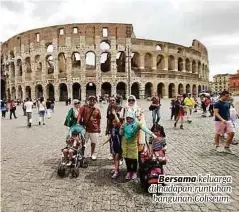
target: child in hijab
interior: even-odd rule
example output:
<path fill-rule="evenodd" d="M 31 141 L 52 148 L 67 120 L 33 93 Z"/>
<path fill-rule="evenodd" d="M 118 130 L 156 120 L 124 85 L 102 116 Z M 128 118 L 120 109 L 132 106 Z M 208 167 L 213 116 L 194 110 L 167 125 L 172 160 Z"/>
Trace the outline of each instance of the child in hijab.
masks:
<path fill-rule="evenodd" d="M 126 122 L 121 126 L 121 130 L 120 133 L 122 137 L 122 154 L 125 160 L 127 169 L 127 173 L 125 178 L 126 180 L 135 179 L 137 178 L 137 169 L 138 149 L 138 141 L 139 131 L 141 130 L 155 138 L 157 138 L 157 136 L 143 125 L 143 124 L 138 122 L 136 115 L 133 111 L 128 111 L 127 115 L 126 116 Z"/>

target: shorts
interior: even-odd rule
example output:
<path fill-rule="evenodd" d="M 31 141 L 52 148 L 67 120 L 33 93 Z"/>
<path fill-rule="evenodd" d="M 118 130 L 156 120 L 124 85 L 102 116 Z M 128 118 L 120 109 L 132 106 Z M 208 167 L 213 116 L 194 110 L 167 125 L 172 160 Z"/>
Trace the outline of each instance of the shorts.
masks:
<path fill-rule="evenodd" d="M 121 154 L 122 153 L 121 144 L 121 143 L 111 141 L 110 144 L 110 150 L 111 154 Z"/>
<path fill-rule="evenodd" d="M 216 134 L 224 135 L 225 133 L 229 134 L 227 133 L 233 133 L 231 132 L 235 133 L 235 128 L 232 123 L 231 121 L 226 121 L 226 123 L 222 123 L 221 121 L 214 121 L 214 126 Z"/>
<path fill-rule="evenodd" d="M 99 133 L 90 133 L 86 132 L 85 137 L 85 142 L 87 143 L 89 140 L 90 138 L 91 142 L 92 143 L 96 144 L 99 136 Z"/>

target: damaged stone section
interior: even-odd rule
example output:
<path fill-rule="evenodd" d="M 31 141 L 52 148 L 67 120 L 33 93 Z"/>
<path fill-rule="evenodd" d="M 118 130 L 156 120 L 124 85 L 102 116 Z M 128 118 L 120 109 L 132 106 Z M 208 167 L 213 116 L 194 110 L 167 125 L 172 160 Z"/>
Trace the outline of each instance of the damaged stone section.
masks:
<path fill-rule="evenodd" d="M 111 69 L 111 54 L 107 52 L 105 52 L 101 54 L 101 71 L 104 72 L 109 72 Z"/>
<path fill-rule="evenodd" d="M 116 56 L 116 62 L 117 68 L 117 72 L 125 72 L 125 68 L 126 56 L 125 52 L 121 51 L 123 52 L 118 52 Z"/>

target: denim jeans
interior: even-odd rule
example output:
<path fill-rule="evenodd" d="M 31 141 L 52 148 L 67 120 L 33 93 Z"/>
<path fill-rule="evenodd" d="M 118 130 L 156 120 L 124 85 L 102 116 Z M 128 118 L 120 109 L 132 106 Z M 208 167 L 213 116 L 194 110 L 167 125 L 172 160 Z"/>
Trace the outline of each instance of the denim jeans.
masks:
<path fill-rule="evenodd" d="M 152 111 L 153 123 L 154 124 L 159 122 L 160 118 L 160 109 L 158 108 L 156 109 L 155 109 Z"/>

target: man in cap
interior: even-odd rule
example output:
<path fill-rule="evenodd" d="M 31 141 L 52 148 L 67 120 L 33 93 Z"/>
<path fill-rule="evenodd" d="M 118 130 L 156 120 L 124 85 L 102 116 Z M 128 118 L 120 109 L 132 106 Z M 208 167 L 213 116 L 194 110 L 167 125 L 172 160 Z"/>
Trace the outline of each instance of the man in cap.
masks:
<path fill-rule="evenodd" d="M 191 93 L 188 93 L 187 97 L 184 99 L 184 105 L 186 106 L 187 112 L 187 119 L 188 123 L 191 123 L 192 122 L 191 118 L 192 112 L 192 110 L 195 104 L 195 102 L 191 95 Z"/>
<path fill-rule="evenodd" d="M 86 151 L 85 157 L 91 157 L 92 160 L 96 160 L 95 149 L 97 141 L 98 141 L 99 133 L 101 133 L 100 123 L 101 119 L 101 114 L 99 109 L 95 107 L 96 99 L 96 97 L 94 96 L 89 96 L 88 99 L 88 104 L 86 104 L 80 108 L 80 114 L 79 112 L 77 123 L 82 124 L 84 127 L 85 125 L 86 133 L 86 137 L 85 135 L 86 143 Z M 89 138 L 91 141 L 91 145 L 89 145 Z"/>

